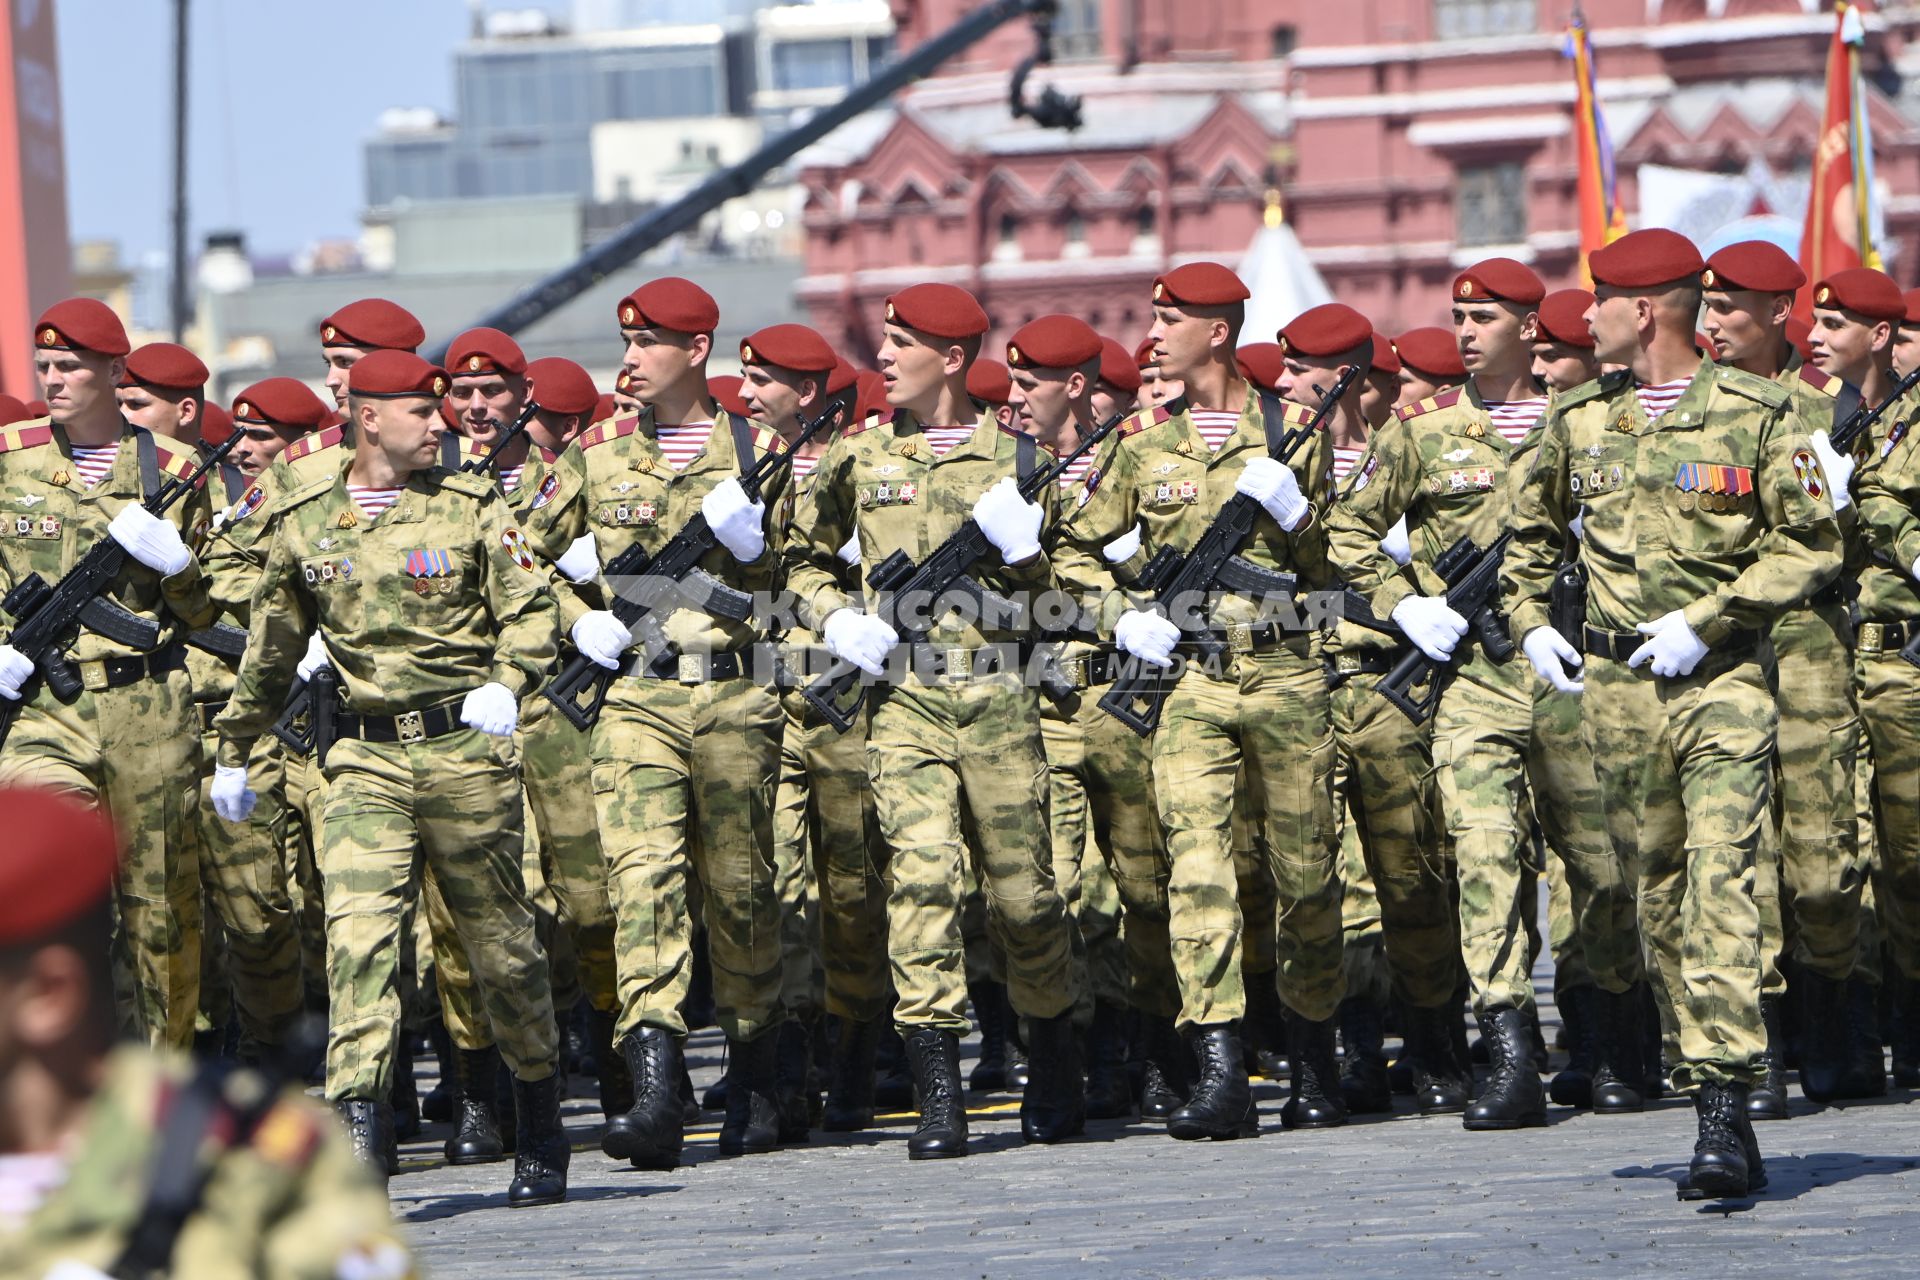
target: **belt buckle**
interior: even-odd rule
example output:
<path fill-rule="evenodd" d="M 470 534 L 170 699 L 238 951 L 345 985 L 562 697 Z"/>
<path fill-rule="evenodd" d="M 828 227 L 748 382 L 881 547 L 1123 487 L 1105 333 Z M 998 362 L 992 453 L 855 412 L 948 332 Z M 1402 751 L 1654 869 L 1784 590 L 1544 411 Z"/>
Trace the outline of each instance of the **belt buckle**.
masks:
<path fill-rule="evenodd" d="M 1335 669 L 1337 674 L 1348 676 L 1360 674 L 1364 669 L 1364 664 L 1361 654 L 1342 652 L 1335 655 Z"/>
<path fill-rule="evenodd" d="M 1877 653 L 1885 647 L 1885 624 L 1868 622 L 1860 625 L 1857 637 L 1857 647 L 1864 651 Z"/>
<path fill-rule="evenodd" d="M 1235 653 L 1248 654 L 1253 653 L 1253 626 L 1248 623 L 1233 623 L 1226 627 L 1227 646 Z"/>
<path fill-rule="evenodd" d="M 78 668 L 83 688 L 90 692 L 100 692 L 109 689 L 108 669 L 105 661 L 91 661 L 75 664 Z"/>
<path fill-rule="evenodd" d="M 422 712 L 416 711 L 408 711 L 395 716 L 395 724 L 398 741 L 404 745 L 425 740 L 426 734 Z"/>
<path fill-rule="evenodd" d="M 1092 672 L 1092 659 L 1085 655 L 1061 660 L 1058 665 L 1062 676 L 1077 690 L 1083 690 L 1090 687 Z"/>
<path fill-rule="evenodd" d="M 973 662 L 974 654 L 971 649 L 963 647 L 945 649 L 944 655 L 944 673 L 947 677 L 957 679 L 971 679 L 973 672 Z"/>
<path fill-rule="evenodd" d="M 704 654 L 679 654 L 677 661 L 676 678 L 682 685 L 696 685 L 704 682 L 706 678 L 706 667 Z"/>

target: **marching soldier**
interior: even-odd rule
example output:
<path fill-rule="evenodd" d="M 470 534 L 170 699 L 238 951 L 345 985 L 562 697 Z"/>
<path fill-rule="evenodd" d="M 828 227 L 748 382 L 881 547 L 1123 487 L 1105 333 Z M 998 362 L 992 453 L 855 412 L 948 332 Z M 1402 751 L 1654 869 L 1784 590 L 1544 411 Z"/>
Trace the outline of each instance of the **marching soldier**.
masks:
<path fill-rule="evenodd" d="M 518 1129 L 511 1205 L 547 1203 L 564 1198 L 569 1150 L 560 1120 L 556 1036 L 547 967 L 523 888 L 520 776 L 508 740 L 519 720 L 517 699 L 545 676 L 555 648 L 553 598 L 522 534 L 489 481 L 435 467 L 445 427 L 438 412 L 447 374 L 408 352 L 369 352 L 348 373 L 348 409 L 357 444 L 336 474 L 299 486 L 277 498 L 247 648 L 228 709 L 215 722 L 221 741 L 211 799 L 222 819 L 243 822 L 254 806 L 247 763 L 253 743 L 276 716 L 310 635 L 317 633 L 343 688 L 334 744 L 315 741 L 326 779 L 322 857 L 327 903 L 332 1030 L 328 1049 L 327 1094 L 346 1115 L 358 1154 L 377 1168 L 388 1158 L 392 1118 L 387 1103 L 401 1008 L 397 989 L 401 922 L 418 891 L 421 859 L 431 861 L 477 978 L 483 1003 L 512 1073 Z"/>
<path fill-rule="evenodd" d="M 1597 299 L 1589 316 L 1599 361 L 1623 367 L 1562 397 L 1549 409 L 1530 473 L 1515 496 L 1515 542 L 1505 573 L 1513 632 L 1541 676 L 1564 693 L 1585 690 L 1572 671 L 1586 667 L 1584 718 L 1609 817 L 1636 827 L 1643 923 L 1661 917 L 1648 903 L 1678 896 L 1681 938 L 1646 936 L 1649 948 L 1679 951 L 1679 963 L 1656 966 L 1683 984 L 1670 996 L 1682 1033 L 1673 1084 L 1695 1094 L 1699 1140 L 1680 1194 L 1688 1199 L 1743 1195 L 1766 1182 L 1745 1104 L 1767 1043 L 1759 1007 L 1760 967 L 1753 875 L 1769 807 L 1776 720 L 1760 634 L 1777 612 L 1805 601 L 1841 571 L 1840 535 L 1818 458 L 1789 412 L 1790 394 L 1773 382 L 1703 359 L 1693 346 L 1703 262 L 1693 244 L 1669 230 L 1649 229 L 1631 234 L 1590 255 Z M 1548 598 L 1575 512 L 1581 517 L 1580 557 L 1589 572 L 1584 659 L 1551 625 Z"/>
<path fill-rule="evenodd" d="M 85 686 L 71 703 L 60 700 L 16 649 L 0 643 L 0 697 L 17 705 L 17 715 L 0 751 L 0 782 L 23 782 L 69 790 L 98 800 L 130 836 L 117 894 L 121 933 L 131 963 L 132 1025 L 154 1045 L 185 1050 L 191 1041 L 198 1003 L 201 933 L 201 883 L 193 836 L 198 746 L 181 632 L 212 622 L 206 576 L 181 533 L 205 528 L 208 518 L 204 493 L 192 494 L 155 518 L 141 504 L 164 484 L 192 474 L 192 454 L 124 421 L 114 398 L 129 346 L 119 319 L 97 300 L 71 299 L 51 307 L 37 322 L 35 366 L 51 411 L 45 422 L 16 424 L 0 432 L 0 566 L 10 587 L 34 572 L 51 585 L 104 537 L 121 544 L 129 559 L 102 597 L 158 628 L 158 644 L 143 651 L 82 626 L 65 654 Z"/>
<path fill-rule="evenodd" d="M 127 356 L 118 391 L 118 403 L 123 417 L 133 425 L 192 448 L 200 443 L 206 384 L 210 375 L 204 363 L 188 349 L 169 342 L 154 342 L 138 348 Z"/>
<path fill-rule="evenodd" d="M 1091 404 L 1094 421 L 1101 422 L 1116 413 L 1130 415 L 1136 410 L 1142 382 L 1140 369 L 1128 351 L 1114 338 L 1103 336 L 1098 376 L 1093 386 Z"/>
<path fill-rule="evenodd" d="M 1396 408 L 1420 402 L 1463 383 L 1468 375 L 1451 328 L 1439 326 L 1426 326 L 1407 331 L 1394 339 L 1392 345 L 1402 367 L 1399 376 L 1401 391 Z"/>

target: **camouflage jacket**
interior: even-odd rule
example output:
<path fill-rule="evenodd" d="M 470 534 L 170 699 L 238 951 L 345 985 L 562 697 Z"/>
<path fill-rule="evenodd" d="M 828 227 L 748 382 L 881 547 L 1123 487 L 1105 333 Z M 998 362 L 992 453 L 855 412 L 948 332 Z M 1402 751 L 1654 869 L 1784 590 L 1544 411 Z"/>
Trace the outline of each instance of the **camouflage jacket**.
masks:
<path fill-rule="evenodd" d="M 255 595 L 247 650 L 228 709 L 217 720 L 221 764 L 240 765 L 253 741 L 277 716 L 311 631 L 320 630 L 348 706 L 354 713 L 388 715 L 447 702 L 487 682 L 498 682 L 522 697 L 544 676 L 556 650 L 554 599 L 548 577 L 490 479 L 438 468 L 414 474 L 392 507 L 369 523 L 346 490 L 344 457 L 340 472 L 288 492 L 275 508 L 266 563 Z"/>
<path fill-rule="evenodd" d="M 1824 477 L 1803 426 L 1790 414 L 1790 393 L 1772 381 L 1703 360 L 1677 402 L 1654 423 L 1648 423 L 1628 372 L 1609 373 L 1564 395 L 1547 411 L 1531 470 L 1515 490 L 1515 542 L 1503 574 L 1515 639 L 1549 622 L 1548 599 L 1571 517 L 1584 508 L 1580 557 L 1589 572 L 1588 623 L 1619 633 L 1678 609 L 1702 641 L 1713 646 L 1735 630 L 1759 630 L 1780 610 L 1798 604 L 1836 577 L 1841 567 L 1841 540 Z"/>
<path fill-rule="evenodd" d="M 1867 460 L 1856 476 L 1855 484 L 1862 542 L 1867 555 L 1860 576 L 1859 611 L 1865 621 L 1920 621 L 1920 587 L 1912 575 L 1916 559 L 1920 559 L 1920 428 L 1920 390 L 1882 416 Z"/>

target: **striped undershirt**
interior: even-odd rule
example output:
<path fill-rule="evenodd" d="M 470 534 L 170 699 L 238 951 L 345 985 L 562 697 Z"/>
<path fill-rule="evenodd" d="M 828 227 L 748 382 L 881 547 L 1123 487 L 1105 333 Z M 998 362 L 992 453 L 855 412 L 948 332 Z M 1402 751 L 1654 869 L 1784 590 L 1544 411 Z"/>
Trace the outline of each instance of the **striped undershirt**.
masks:
<path fill-rule="evenodd" d="M 1058 480 L 1063 490 L 1072 490 L 1078 488 L 1083 482 L 1084 478 L 1092 463 L 1092 452 L 1089 451 L 1073 461 L 1062 472 Z"/>
<path fill-rule="evenodd" d="M 1547 400 L 1544 396 L 1504 401 L 1486 401 L 1484 405 L 1497 431 L 1509 445 L 1517 445 L 1533 428 L 1547 408 Z"/>
<path fill-rule="evenodd" d="M 676 471 L 684 470 L 704 449 L 710 437 L 714 424 L 710 421 L 685 424 L 656 424 L 655 433 L 656 443 L 670 466 Z"/>
<path fill-rule="evenodd" d="M 947 426 L 941 427 L 923 426 L 922 431 L 935 458 L 943 457 L 948 451 L 970 439 L 976 429 L 972 426 Z"/>
<path fill-rule="evenodd" d="M 1230 410 L 1192 409 L 1190 415 L 1192 421 L 1212 452 L 1217 453 L 1237 427 L 1240 416 L 1238 412 Z"/>
<path fill-rule="evenodd" d="M 109 445 L 89 447 L 71 446 L 75 467 L 84 485 L 90 488 L 110 475 L 120 446 L 117 442 Z"/>
<path fill-rule="evenodd" d="M 348 492 L 361 514 L 370 522 L 375 521 L 396 502 L 404 487 L 379 487 L 347 485 Z"/>
<path fill-rule="evenodd" d="M 1351 447 L 1335 445 L 1333 449 L 1333 473 L 1337 483 L 1346 479 L 1365 452 L 1364 447 Z"/>
<path fill-rule="evenodd" d="M 815 471 L 822 455 L 796 455 L 793 458 L 791 465 L 793 475 L 796 480 L 803 480 L 809 477 Z"/>
<path fill-rule="evenodd" d="M 498 480 L 503 493 L 511 493 L 518 489 L 525 464 L 517 466 L 500 468 L 497 473 Z"/>
<path fill-rule="evenodd" d="M 1679 380 L 1655 385 L 1640 384 L 1636 388 L 1636 392 L 1649 424 L 1672 408 L 1692 380 L 1690 376 Z"/>

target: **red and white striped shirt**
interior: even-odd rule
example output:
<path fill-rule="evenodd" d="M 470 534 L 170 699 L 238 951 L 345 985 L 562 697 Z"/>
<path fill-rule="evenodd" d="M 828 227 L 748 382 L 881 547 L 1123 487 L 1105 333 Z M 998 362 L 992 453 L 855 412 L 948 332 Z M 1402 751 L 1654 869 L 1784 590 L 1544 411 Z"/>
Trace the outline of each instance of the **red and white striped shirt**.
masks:
<path fill-rule="evenodd" d="M 1504 401 L 1486 401 L 1485 406 L 1496 430 L 1509 445 L 1517 445 L 1534 427 L 1546 409 L 1548 401 L 1544 396 Z"/>
<path fill-rule="evenodd" d="M 1070 491 L 1078 488 L 1083 482 L 1084 478 L 1092 463 L 1094 451 L 1090 450 L 1076 459 L 1063 470 L 1058 480 L 1063 491 Z"/>
<path fill-rule="evenodd" d="M 518 466 L 500 468 L 497 473 L 499 484 L 503 493 L 510 494 L 517 490 L 525 467 L 524 463 Z"/>
<path fill-rule="evenodd" d="M 361 514 L 370 522 L 375 521 L 396 502 L 405 487 L 379 487 L 347 485 L 348 492 Z"/>
<path fill-rule="evenodd" d="M 89 447 L 71 446 L 75 467 L 84 486 L 91 488 L 111 473 L 119 448 L 118 442 L 109 445 Z"/>
<path fill-rule="evenodd" d="M 1213 453 L 1217 453 L 1237 427 L 1240 417 L 1238 412 L 1230 410 L 1194 409 L 1189 411 L 1191 420 Z"/>
<path fill-rule="evenodd" d="M 655 431 L 656 442 L 669 465 L 676 471 L 684 470 L 705 448 L 715 425 L 711 421 L 685 424 L 656 424 Z"/>
<path fill-rule="evenodd" d="M 1351 447 L 1335 445 L 1333 449 L 1333 472 L 1336 482 L 1344 481 L 1354 468 L 1365 451 L 1364 447 Z"/>
<path fill-rule="evenodd" d="M 1653 385 L 1641 384 L 1635 388 L 1644 413 L 1650 423 L 1672 408 L 1692 380 L 1690 376 L 1671 382 Z"/>
<path fill-rule="evenodd" d="M 939 427 L 923 426 L 922 431 L 935 458 L 943 457 L 947 452 L 968 440 L 974 434 L 975 428 L 970 426 L 948 426 Z"/>
<path fill-rule="evenodd" d="M 796 481 L 808 478 L 815 470 L 822 456 L 817 454 L 807 455 L 799 455 L 795 454 L 791 464 L 793 477 Z"/>

